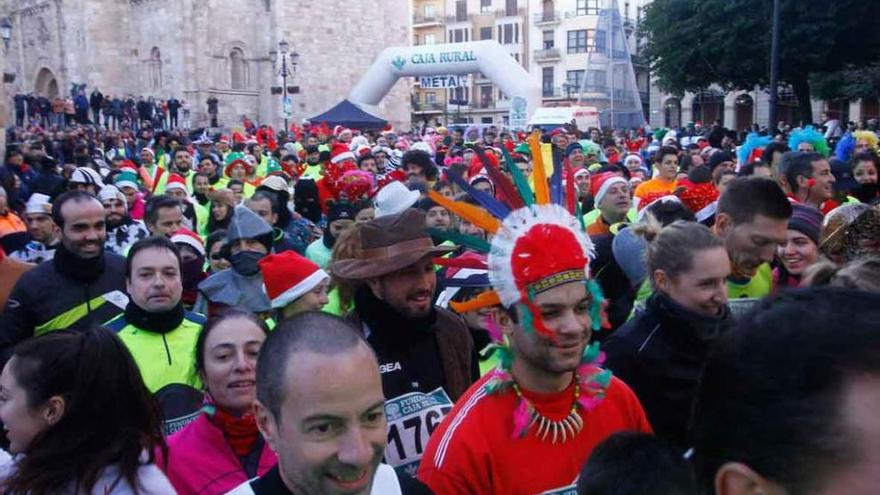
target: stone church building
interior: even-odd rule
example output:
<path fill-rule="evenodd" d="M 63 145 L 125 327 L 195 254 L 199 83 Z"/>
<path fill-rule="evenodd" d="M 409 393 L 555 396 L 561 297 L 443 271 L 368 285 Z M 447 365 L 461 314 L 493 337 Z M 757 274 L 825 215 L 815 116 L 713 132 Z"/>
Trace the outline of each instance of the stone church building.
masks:
<path fill-rule="evenodd" d="M 282 124 L 282 96 L 271 94 L 271 86 L 281 86 L 280 61 L 269 56 L 283 38 L 299 56 L 295 74 L 288 77 L 288 86 L 299 86 L 299 93 L 292 95 L 292 123 L 324 111 L 343 99 L 385 46 L 409 45 L 410 10 L 408 0 L 379 0 L 314 2 L 303 0 L 3 0 L 0 17 L 9 16 L 13 26 L 11 41 L 0 61 L 6 73 L 15 74 L 14 82 L 5 85 L 7 106 L 12 95 L 20 92 L 41 95 L 68 94 L 72 84 L 86 84 L 88 94 L 95 86 L 106 95 L 143 95 L 164 99 L 173 96 L 188 103 L 193 127 L 205 126 L 208 121 L 206 101 L 212 96 L 218 99 L 220 126 L 237 127 L 245 115 L 260 123 Z M 398 126 L 409 122 L 409 85 L 400 81 L 374 111 Z"/>

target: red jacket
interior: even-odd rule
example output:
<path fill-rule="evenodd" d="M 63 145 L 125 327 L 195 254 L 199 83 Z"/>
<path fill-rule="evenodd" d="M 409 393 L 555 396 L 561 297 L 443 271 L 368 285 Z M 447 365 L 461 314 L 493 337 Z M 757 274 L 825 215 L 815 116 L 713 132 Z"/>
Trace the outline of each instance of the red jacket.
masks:
<path fill-rule="evenodd" d="M 487 396 L 483 387 L 492 374 L 487 374 L 470 388 L 456 403 L 453 409 L 431 436 L 421 461 L 418 478 L 438 495 L 454 494 L 487 495 L 491 494 L 520 495 L 569 493 L 563 489 L 573 489 L 581 469 L 595 446 L 615 432 L 629 430 L 652 432 L 641 405 L 632 391 L 620 380 L 613 378 L 602 402 L 593 410 L 580 413 L 585 428 L 570 441 L 555 444 L 537 438 L 534 426 L 523 438 L 513 439 L 513 413 L 517 402 L 515 394 L 510 390 Z M 523 390 L 524 394 L 541 413 L 553 420 L 560 420 L 567 416 L 573 402 L 573 385 L 562 392 L 554 394 L 539 394 Z"/>

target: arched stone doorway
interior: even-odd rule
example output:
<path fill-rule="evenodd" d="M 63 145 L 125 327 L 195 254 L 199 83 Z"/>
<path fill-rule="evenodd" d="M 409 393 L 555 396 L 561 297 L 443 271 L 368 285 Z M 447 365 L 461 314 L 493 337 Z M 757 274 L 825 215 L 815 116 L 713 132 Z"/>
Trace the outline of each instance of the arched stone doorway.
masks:
<path fill-rule="evenodd" d="M 735 130 L 740 131 L 748 130 L 754 122 L 754 99 L 748 94 L 744 93 L 737 96 L 735 102 Z"/>
<path fill-rule="evenodd" d="M 694 122 L 701 122 L 704 127 L 710 127 L 718 120 L 723 127 L 724 123 L 724 94 L 720 91 L 713 89 L 708 89 L 696 93 L 693 102 L 693 118 Z"/>
<path fill-rule="evenodd" d="M 664 105 L 664 126 L 668 128 L 677 128 L 681 126 L 681 118 L 682 108 L 680 99 L 674 97 L 667 99 Z"/>
<path fill-rule="evenodd" d="M 39 70 L 35 79 L 34 90 L 35 95 L 40 96 L 44 96 L 49 98 L 53 98 L 59 94 L 58 82 L 51 70 L 44 67 Z"/>

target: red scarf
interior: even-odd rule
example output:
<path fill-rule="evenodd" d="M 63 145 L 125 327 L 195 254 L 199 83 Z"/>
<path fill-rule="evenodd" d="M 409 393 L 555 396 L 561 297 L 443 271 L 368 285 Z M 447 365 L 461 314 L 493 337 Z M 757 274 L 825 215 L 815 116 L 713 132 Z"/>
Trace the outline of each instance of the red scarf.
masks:
<path fill-rule="evenodd" d="M 255 417 L 252 413 L 248 413 L 238 418 L 213 404 L 208 404 L 203 409 L 211 422 L 223 432 L 224 437 L 234 452 L 238 457 L 243 457 L 249 454 L 252 450 L 260 434 L 256 422 Z"/>

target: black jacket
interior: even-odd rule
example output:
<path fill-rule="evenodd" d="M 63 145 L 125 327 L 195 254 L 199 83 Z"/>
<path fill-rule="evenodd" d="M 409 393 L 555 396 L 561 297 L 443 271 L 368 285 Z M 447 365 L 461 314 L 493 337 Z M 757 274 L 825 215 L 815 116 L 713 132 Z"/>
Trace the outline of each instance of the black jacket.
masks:
<path fill-rule="evenodd" d="M 590 271 L 602 289 L 602 293 L 608 303 L 607 314 L 611 329 L 604 329 L 593 335 L 598 341 L 603 342 L 625 323 L 630 315 L 636 295 L 637 289 L 633 287 L 629 280 L 615 259 L 612 250 L 614 235 L 606 234 L 592 238 L 596 254 L 590 263 Z"/>
<path fill-rule="evenodd" d="M 686 432 L 692 404 L 701 370 L 710 347 L 731 325 L 730 311 L 726 308 L 722 316 L 717 318 L 705 317 L 689 311 L 656 290 L 649 298 L 643 311 L 638 311 L 632 319 L 618 329 L 603 345 L 607 360 L 606 367 L 633 389 L 642 404 L 656 434 L 684 446 L 687 441 Z"/>
<path fill-rule="evenodd" d="M 62 329 L 87 330 L 106 322 L 123 312 L 129 300 L 125 294 L 124 268 L 125 258 L 109 253 L 103 253 L 103 261 L 94 260 L 77 268 L 70 255 L 62 246 L 57 247 L 55 257 L 52 262 L 43 263 L 26 273 L 18 280 L 0 317 L 0 362 L 8 359 L 15 344 L 34 335 Z"/>
<path fill-rule="evenodd" d="M 385 396 L 389 399 L 416 391 L 427 393 L 441 386 L 454 403 L 479 376 L 479 369 L 474 359 L 472 338 L 463 320 L 457 315 L 439 307 L 429 317 L 419 320 L 406 320 L 384 302 L 377 299 L 367 287 L 360 287 L 355 294 L 355 311 L 348 316 L 364 332 L 365 336 L 377 354 Z"/>

